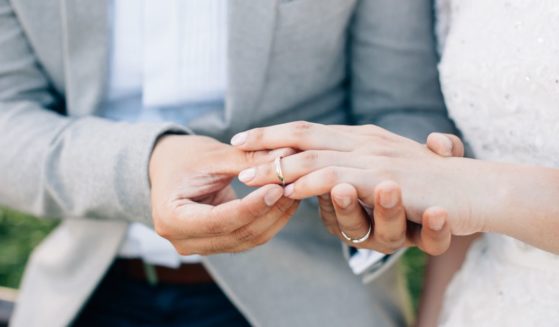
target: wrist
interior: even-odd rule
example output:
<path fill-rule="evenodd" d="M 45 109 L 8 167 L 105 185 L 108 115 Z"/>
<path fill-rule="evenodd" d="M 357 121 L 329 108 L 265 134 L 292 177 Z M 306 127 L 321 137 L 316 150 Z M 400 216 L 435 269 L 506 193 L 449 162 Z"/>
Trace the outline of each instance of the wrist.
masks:
<path fill-rule="evenodd" d="M 474 175 L 473 179 L 479 181 L 479 187 L 473 195 L 475 199 L 472 203 L 472 214 L 477 216 L 473 219 L 479 219 L 480 223 L 479 228 L 476 232 L 480 233 L 493 232 L 502 232 L 503 225 L 506 225 L 507 217 L 506 211 L 510 208 L 514 207 L 510 200 L 510 186 L 507 182 L 508 176 L 510 176 L 509 166 L 494 162 L 477 160 L 472 160 L 478 164 L 478 170 Z"/>
<path fill-rule="evenodd" d="M 494 213 L 495 218 L 491 220 L 487 228 L 487 232 L 494 232 L 508 235 L 513 237 L 522 238 L 518 236 L 526 229 L 528 220 L 533 219 L 539 220 L 548 217 L 556 217 L 559 213 L 559 206 L 555 205 L 559 196 L 559 171 L 555 169 L 523 165 L 516 165 L 500 164 L 497 184 L 500 189 L 494 202 L 499 203 L 498 212 Z"/>
<path fill-rule="evenodd" d="M 453 233 L 459 235 L 470 235 L 476 233 L 493 231 L 501 226 L 501 209 L 503 202 L 507 197 L 507 190 L 501 180 L 502 169 L 500 169 L 499 165 L 492 162 L 466 158 L 447 158 L 453 163 L 450 176 L 449 177 L 458 196 L 453 197 L 452 201 L 456 203 L 449 203 L 449 209 L 454 207 L 455 211 L 451 210 L 449 218 L 454 220 L 454 224 Z"/>
<path fill-rule="evenodd" d="M 173 142 L 177 139 L 186 135 L 178 133 L 171 132 L 167 132 L 158 136 L 153 145 L 148 165 L 148 180 L 150 187 L 153 185 L 153 181 L 159 168 L 159 162 L 161 161 L 161 157 L 165 156 L 167 144 Z"/>

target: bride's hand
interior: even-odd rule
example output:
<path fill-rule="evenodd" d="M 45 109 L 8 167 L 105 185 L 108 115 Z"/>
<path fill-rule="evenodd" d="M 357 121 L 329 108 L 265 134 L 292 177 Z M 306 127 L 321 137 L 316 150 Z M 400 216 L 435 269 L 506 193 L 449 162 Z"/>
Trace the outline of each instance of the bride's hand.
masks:
<path fill-rule="evenodd" d="M 408 218 L 417 223 L 422 223 L 424 212 L 429 208 L 437 205 L 449 211 L 449 221 L 453 234 L 462 235 L 474 233 L 483 230 L 484 220 L 482 215 L 472 215 L 470 203 L 472 195 L 483 194 L 491 187 L 490 181 L 470 183 L 475 180 L 475 171 L 471 171 L 471 164 L 466 168 L 462 163 L 467 159 L 444 158 L 435 154 L 423 145 L 392 133 L 373 125 L 361 126 L 329 126 L 304 122 L 297 122 L 251 130 L 237 135 L 232 140 L 233 145 L 247 151 L 285 147 L 292 147 L 303 152 L 282 159 L 281 163 L 286 183 L 293 183 L 286 187 L 285 194 L 295 199 L 300 199 L 329 193 L 336 185 L 346 183 L 354 186 L 360 200 L 366 203 L 375 203 L 375 189 L 381 182 L 389 180 L 396 182 L 402 188 L 403 200 Z M 240 173 L 240 179 L 248 185 L 255 186 L 278 182 L 273 163 L 259 166 Z"/>

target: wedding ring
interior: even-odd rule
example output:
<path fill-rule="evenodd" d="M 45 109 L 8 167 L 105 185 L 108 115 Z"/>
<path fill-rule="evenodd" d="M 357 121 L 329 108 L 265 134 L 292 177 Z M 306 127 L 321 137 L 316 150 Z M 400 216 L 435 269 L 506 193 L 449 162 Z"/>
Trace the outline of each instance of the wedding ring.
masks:
<path fill-rule="evenodd" d="M 372 224 L 369 224 L 369 228 L 367 232 L 363 237 L 356 239 L 354 239 L 348 236 L 344 231 L 340 230 L 341 235 L 348 241 L 354 244 L 359 244 L 364 242 L 368 240 L 372 231 Z"/>
<path fill-rule="evenodd" d="M 285 186 L 285 178 L 283 174 L 281 163 L 281 156 L 278 157 L 277 156 L 274 162 L 276 175 L 283 186 Z"/>

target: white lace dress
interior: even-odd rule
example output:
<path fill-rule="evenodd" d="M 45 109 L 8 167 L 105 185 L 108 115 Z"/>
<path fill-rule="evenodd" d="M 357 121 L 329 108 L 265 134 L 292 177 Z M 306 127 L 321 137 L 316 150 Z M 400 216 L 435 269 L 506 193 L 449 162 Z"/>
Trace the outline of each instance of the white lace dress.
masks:
<path fill-rule="evenodd" d="M 440 67 L 441 81 L 449 112 L 476 155 L 480 159 L 534 164 L 559 168 L 559 0 L 441 0 L 438 4 L 440 50 L 442 57 Z M 456 275 L 447 292 L 440 322 L 441 326 L 559 326 L 559 257 L 532 247 L 505 236 L 487 234 L 472 246 L 461 271 Z M 530 224 L 530 217 L 526 217 L 526 224 Z"/>

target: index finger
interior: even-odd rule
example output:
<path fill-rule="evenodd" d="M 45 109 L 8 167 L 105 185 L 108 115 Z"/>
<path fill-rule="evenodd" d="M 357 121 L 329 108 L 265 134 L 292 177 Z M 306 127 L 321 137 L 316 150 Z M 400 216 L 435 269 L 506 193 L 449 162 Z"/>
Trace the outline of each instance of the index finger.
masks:
<path fill-rule="evenodd" d="M 237 134 L 231 139 L 231 144 L 245 151 L 252 151 L 288 147 L 301 150 L 316 149 L 326 149 L 342 151 L 350 151 L 352 148 L 350 141 L 349 135 L 336 128 L 330 128 L 324 125 L 307 122 L 293 122 L 289 123 L 267 127 L 257 128 Z"/>
<path fill-rule="evenodd" d="M 253 222 L 271 211 L 276 203 L 282 198 L 283 190 L 281 186 L 277 185 L 267 185 L 251 193 L 244 198 L 235 200 L 215 206 L 189 201 L 177 209 L 176 213 L 177 217 L 174 223 L 179 235 L 175 238 L 203 237 L 227 234 Z"/>

